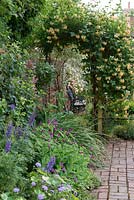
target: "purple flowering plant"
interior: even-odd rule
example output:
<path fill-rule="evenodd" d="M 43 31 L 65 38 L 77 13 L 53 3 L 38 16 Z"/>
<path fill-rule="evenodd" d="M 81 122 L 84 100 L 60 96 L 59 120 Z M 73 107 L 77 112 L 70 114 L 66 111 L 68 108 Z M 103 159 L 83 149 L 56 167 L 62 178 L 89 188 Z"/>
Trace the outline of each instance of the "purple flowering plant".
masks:
<path fill-rule="evenodd" d="M 9 138 L 10 138 L 14 127 L 12 123 L 13 122 L 9 123 L 6 131 L 6 137 Z"/>
<path fill-rule="evenodd" d="M 6 153 L 10 152 L 11 148 L 11 140 L 7 140 L 6 143 L 5 147 L 5 151 Z"/>
<path fill-rule="evenodd" d="M 37 167 L 37 171 L 33 173 L 32 174 L 31 178 L 32 182 L 31 183 L 32 187 L 31 188 L 33 192 L 32 191 L 33 197 L 34 198 L 40 200 L 46 199 L 50 200 L 51 199 L 57 199 L 64 198 L 67 196 L 69 197 L 66 199 L 71 199 L 71 198 L 73 194 L 74 193 L 73 188 L 69 183 L 68 185 L 61 176 L 57 174 L 54 174 L 46 172 L 43 171 L 42 168 L 38 169 Z M 55 161 L 55 158 L 52 157 L 52 159 L 50 159 L 49 166 L 50 167 L 51 162 Z M 38 195 L 37 193 L 38 190 Z M 35 181 L 36 179 L 36 183 Z"/>
<path fill-rule="evenodd" d="M 49 162 L 48 162 L 46 167 L 45 170 L 46 171 L 50 173 L 50 172 L 54 172 L 54 167 L 56 163 L 56 157 L 51 157 Z"/>

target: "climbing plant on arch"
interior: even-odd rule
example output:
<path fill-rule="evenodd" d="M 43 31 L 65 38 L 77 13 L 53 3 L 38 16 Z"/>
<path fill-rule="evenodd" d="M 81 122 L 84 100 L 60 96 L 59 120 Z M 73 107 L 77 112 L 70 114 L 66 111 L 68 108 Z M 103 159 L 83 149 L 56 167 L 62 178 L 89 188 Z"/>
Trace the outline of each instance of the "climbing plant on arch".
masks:
<path fill-rule="evenodd" d="M 118 15 L 118 18 L 114 18 L 110 13 L 95 11 L 91 7 L 81 4 L 77 3 L 72 0 L 50 0 L 49 2 L 45 2 L 42 12 L 38 15 L 34 21 L 33 28 L 33 38 L 34 44 L 42 49 L 47 58 L 51 53 L 54 47 L 56 47 L 61 50 L 62 49 L 69 45 L 76 44 L 81 53 L 85 55 L 85 60 L 84 58 L 85 65 L 84 69 L 85 75 L 86 80 L 91 82 L 92 86 L 92 94 L 94 106 L 94 117 L 97 117 L 102 118 L 102 108 L 107 102 L 111 100 L 115 100 L 119 98 L 124 98 L 127 90 L 131 91 L 133 84 L 133 74 L 134 76 L 133 67 L 134 67 L 133 60 L 134 52 L 133 54 L 132 42 L 130 36 L 130 32 L 128 28 L 124 18 Z M 99 123 L 99 132 L 102 132 L 102 120 Z"/>

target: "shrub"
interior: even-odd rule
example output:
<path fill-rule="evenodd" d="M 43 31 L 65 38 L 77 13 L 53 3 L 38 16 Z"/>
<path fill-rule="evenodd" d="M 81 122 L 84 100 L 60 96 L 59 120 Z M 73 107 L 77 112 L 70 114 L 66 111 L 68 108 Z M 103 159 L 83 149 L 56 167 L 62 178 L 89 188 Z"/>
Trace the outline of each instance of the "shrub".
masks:
<path fill-rule="evenodd" d="M 22 175 L 23 171 L 24 171 L 22 167 L 20 165 L 20 160 L 23 159 L 23 163 L 24 161 L 24 157 L 22 158 L 22 156 L 18 155 L 11 154 L 5 153 L 3 150 L 0 155 L 0 172 L 1 170 L 0 177 L 0 193 L 5 192 L 12 192 L 14 187 L 19 186 L 21 186 L 23 188 L 26 182 L 26 180 Z"/>
<path fill-rule="evenodd" d="M 28 51 L 23 51 L 20 49 L 18 44 L 12 43 L 14 44 L 5 47 L 5 53 L 0 56 L 1 69 L 0 70 L 1 75 L 0 88 L 0 120 L 1 133 L 5 132 L 3 127 L 7 125 L 9 121 L 12 121 L 14 125 L 22 126 L 27 120 L 29 116 L 33 111 L 33 109 L 35 106 L 34 99 L 35 101 L 34 94 L 34 85 L 32 80 L 33 74 L 32 70 L 27 66 L 26 62 L 29 56 L 27 52 Z"/>
<path fill-rule="evenodd" d="M 134 125 L 132 123 L 128 123 L 124 125 L 118 125 L 114 127 L 112 131 L 113 135 L 115 135 L 120 138 L 128 140 L 133 140 L 134 138 Z"/>

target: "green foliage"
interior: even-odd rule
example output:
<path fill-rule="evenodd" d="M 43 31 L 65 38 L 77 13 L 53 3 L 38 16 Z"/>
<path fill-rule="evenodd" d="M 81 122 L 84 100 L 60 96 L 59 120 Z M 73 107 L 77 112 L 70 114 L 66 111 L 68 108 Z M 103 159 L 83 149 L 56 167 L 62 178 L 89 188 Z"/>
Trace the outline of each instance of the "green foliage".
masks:
<path fill-rule="evenodd" d="M 115 135 L 120 138 L 127 140 L 133 140 L 134 138 L 134 126 L 132 122 L 129 122 L 124 125 L 118 125 L 113 128 L 112 133 L 114 135 Z"/>
<path fill-rule="evenodd" d="M 133 54 L 131 46 L 129 39 L 130 35 L 127 32 L 127 28 L 123 19 L 118 18 L 113 20 L 111 16 L 104 15 L 103 13 L 95 14 L 95 12 L 91 18 L 90 31 L 91 32 L 87 33 L 87 38 L 90 38 L 90 47 L 86 42 L 87 47 L 85 47 L 90 53 L 86 59 L 85 58 L 86 65 L 84 69 L 86 74 L 86 80 L 90 79 L 92 84 L 94 87 L 93 95 L 95 95 L 96 100 L 100 98 L 103 102 L 106 98 L 108 100 L 122 97 L 122 95 L 125 95 L 126 89 L 132 91 L 132 80 L 131 71 L 133 69 L 131 59 L 133 59 Z M 94 27 L 91 25 L 94 24 Z M 93 30 L 93 34 L 92 32 L 91 30 Z M 127 53 L 127 58 L 126 56 Z"/>
<path fill-rule="evenodd" d="M 33 73 L 26 65 L 26 60 L 28 59 L 28 55 L 26 51 L 21 51 L 18 45 L 14 43 L 13 44 L 6 47 L 5 52 L 4 54 L 0 55 L 0 63 L 1 67 L 0 72 L 0 91 L 1 107 L 5 106 L 4 107 L 1 112 L 0 119 L 1 117 L 1 123 L 8 123 L 8 121 L 14 121 L 14 123 L 20 125 L 18 126 L 22 126 L 25 120 L 27 120 L 30 114 L 32 113 L 35 106 L 34 99 L 34 85 L 32 79 Z M 14 108 L 11 107 L 13 106 Z M 5 120 L 4 118 L 5 115 Z"/>
<path fill-rule="evenodd" d="M 73 43 L 77 43 L 76 35 L 78 34 L 80 29 L 84 26 L 87 20 L 86 19 L 86 10 L 83 6 L 83 8 L 77 3 L 71 0 L 67 1 L 59 0 L 54 1 L 53 0 L 49 1 L 45 1 L 43 8 L 41 12 L 33 22 L 32 25 L 34 22 L 33 29 L 32 38 L 33 38 L 32 42 L 37 46 L 41 47 L 46 55 L 53 51 L 53 47 L 58 47 L 56 48 L 61 49 L 66 46 Z"/>
<path fill-rule="evenodd" d="M 37 81 L 36 85 L 38 90 L 43 89 L 46 91 L 47 91 L 47 86 L 51 84 L 49 83 L 51 83 L 53 78 L 54 78 L 54 67 L 48 63 L 44 61 L 41 61 L 37 62 L 35 69 L 35 73 L 37 80 Z"/>
<path fill-rule="evenodd" d="M 93 109 L 94 119 L 97 115 L 99 106 L 105 108 L 105 103 L 111 101 L 115 101 L 122 98 L 126 95 L 126 91 L 129 91 L 132 95 L 133 85 L 133 73 L 134 75 L 133 66 L 134 55 L 133 52 L 133 41 L 131 40 L 131 36 L 130 31 L 127 25 L 125 17 L 122 15 L 118 15 L 118 17 L 113 17 L 113 12 L 108 13 L 103 10 L 103 12 L 95 9 L 91 6 L 85 6 L 74 2 L 70 0 L 66 2 L 61 0 L 53 1 L 53 0 L 44 3 L 41 13 L 36 17 L 32 23 L 33 24 L 32 45 L 37 46 L 42 49 L 45 54 L 47 59 L 49 59 L 54 47 L 60 50 L 69 46 L 76 45 L 82 55 L 83 53 L 84 57 L 83 61 L 85 64 L 83 68 L 85 79 L 90 86 L 90 93 L 93 99 Z"/>
<path fill-rule="evenodd" d="M 1 152 L 0 159 L 0 169 L 2 173 L 0 175 L 0 193 L 5 192 L 12 192 L 14 187 L 18 186 L 16 185 L 23 187 L 26 181 L 24 177 L 22 176 L 23 170 L 20 166 L 19 162 L 20 162 L 21 157 L 20 156 L 16 154 L 16 156 L 12 154 L 6 154 L 5 152 Z"/>
<path fill-rule="evenodd" d="M 134 103 L 132 99 L 132 97 L 130 97 L 130 91 L 129 93 L 129 97 L 126 92 L 126 97 L 121 99 L 116 100 L 115 102 L 111 102 L 108 104 L 107 105 L 105 108 L 105 112 L 109 114 L 106 114 L 106 117 L 113 118 L 116 120 L 117 118 L 117 120 L 124 119 L 133 119 L 134 109 Z"/>
<path fill-rule="evenodd" d="M 8 111 L 8 107 L 7 103 L 5 99 L 2 99 L 0 102 L 0 132 L 2 133 L 5 127 L 6 115 Z"/>
<path fill-rule="evenodd" d="M 32 172 L 31 175 L 31 182 L 34 183 L 34 186 L 32 187 L 32 191 L 34 191 L 33 196 L 34 194 L 34 199 L 38 194 L 42 194 L 45 198 L 49 199 L 53 199 L 56 200 L 60 198 L 64 198 L 70 200 L 76 200 L 83 199 L 88 200 L 92 199 L 91 195 L 87 193 L 84 189 L 80 191 L 79 190 L 79 195 L 77 192 L 72 185 L 73 184 L 68 184 L 68 179 L 67 179 L 56 174 L 49 174 L 41 169 L 37 169 L 37 172 Z M 45 190 L 42 189 L 44 184 L 45 188 Z M 95 177 L 94 179 L 92 175 L 93 181 L 95 181 Z M 62 190 L 64 191 L 60 191 L 60 189 Z"/>
<path fill-rule="evenodd" d="M 101 164 L 103 155 L 102 154 L 104 151 L 104 142 L 105 142 L 101 137 L 101 136 L 94 131 L 94 127 L 93 126 L 89 120 L 85 115 L 76 116 L 75 114 L 71 113 L 65 113 L 67 114 L 57 116 L 57 118 L 59 122 L 59 126 L 63 126 L 66 131 L 70 130 L 71 133 L 75 139 L 76 142 L 81 146 L 85 147 L 86 149 L 86 150 L 91 158 L 89 162 L 89 166 L 98 166 Z"/>
<path fill-rule="evenodd" d="M 73 193 L 76 191 L 73 191 L 73 189 L 71 185 L 67 184 L 67 182 L 57 174 L 48 174 L 48 173 L 43 171 L 43 170 L 38 168 L 37 171 L 38 172 L 32 172 L 31 175 L 31 182 L 34 183 L 35 187 L 34 185 L 31 190 L 32 190 L 33 195 L 30 197 L 33 199 L 35 199 L 39 193 L 43 195 L 45 199 L 52 200 L 50 199 L 56 200 L 60 198 L 64 198 L 70 200 L 70 199 L 79 200 L 79 198 L 77 198 Z M 43 188 L 43 187 L 45 187 L 44 191 Z M 61 187 L 61 191 L 59 191 L 60 189 Z M 63 188 L 63 192 L 62 190 Z M 33 198 L 31 197 L 33 196 Z"/>
<path fill-rule="evenodd" d="M 63 112 L 65 109 L 66 100 L 64 92 L 57 92 L 56 95 L 57 105 L 57 109 L 58 113 Z"/>
<path fill-rule="evenodd" d="M 1 177 L 1 184 L 6 180 L 6 187 L 1 187 L 1 198 L 18 199 L 25 199 L 29 198 L 34 200 L 38 194 L 42 194 L 46 196 L 47 199 L 53 199 L 57 200 L 57 198 L 76 199 L 82 200 L 83 198 L 89 200 L 90 196 L 87 191 L 96 187 L 100 184 L 100 183 L 94 174 L 88 169 L 88 165 L 90 162 L 90 158 L 85 147 L 78 145 L 75 138 L 72 134 L 69 125 L 63 128 L 61 127 L 62 123 L 60 123 L 55 119 L 53 118 L 48 120 L 48 122 L 41 125 L 33 129 L 31 134 L 31 128 L 27 125 L 18 128 L 14 126 L 9 134 L 6 129 L 6 134 L 1 140 L 1 162 L 0 167 L 3 172 L 3 166 L 5 175 L 8 170 L 8 176 L 4 177 L 2 172 Z M 52 169 L 49 172 L 47 167 L 49 162 L 50 162 L 51 158 L 55 158 L 55 162 Z M 7 147 L 6 147 L 7 141 L 11 141 L 11 146 L 10 150 L 6 153 Z M 42 166 L 40 169 L 35 170 L 35 166 L 37 162 L 41 162 Z M 58 192 L 58 188 L 63 186 L 68 188 L 63 192 Z M 17 187 L 21 190 L 17 194 L 13 192 L 13 189 Z M 50 188 L 46 192 L 42 188 L 42 184 Z M 31 186 L 31 181 L 37 182 L 36 183 L 36 187 Z M 49 181 L 42 183 L 43 177 Z M 11 181 L 7 181 L 8 177 L 10 177 Z M 31 175 L 31 180 L 29 178 L 29 172 Z M 53 190 L 56 192 L 53 193 L 49 190 Z M 3 101 L 3 106 L 7 106 L 4 103 Z M 2 150 L 5 149 L 5 152 Z"/>
<path fill-rule="evenodd" d="M 29 34 L 31 30 L 31 26 L 28 23 L 28 21 L 32 18 L 36 16 L 36 15 L 39 11 L 42 5 L 42 0 L 37 1 L 35 0 L 26 0 L 22 2 L 18 0 L 1 0 L 0 5 L 1 14 L 0 12 L 0 18 L 3 19 L 7 26 L 11 31 L 11 36 L 13 40 L 19 40 L 19 41 L 23 39 Z"/>
<path fill-rule="evenodd" d="M 57 121 L 58 120 L 53 119 L 49 123 L 39 127 L 35 130 L 36 136 L 32 135 L 33 142 L 34 144 L 38 144 L 39 145 L 34 145 L 35 151 L 38 152 L 37 159 L 37 161 L 41 161 L 43 167 L 45 168 L 51 157 L 56 159 L 56 161 L 53 167 L 54 173 L 58 173 L 65 180 L 74 187 L 74 189 L 78 190 L 80 194 L 78 195 L 82 195 L 82 191 L 86 190 L 87 189 L 93 189 L 93 188 L 98 186 L 99 182 L 90 170 L 88 170 L 88 165 L 90 162 L 90 158 L 85 147 L 80 147 L 76 142 L 76 141 L 75 137 L 70 133 L 71 129 L 67 130 L 65 126 L 64 125 L 64 130 Z M 94 151 L 93 147 L 90 151 Z M 98 143 L 98 147 L 100 145 L 99 141 Z M 97 148 L 96 151 L 98 150 Z"/>
<path fill-rule="evenodd" d="M 133 53 L 131 43 L 129 40 L 130 36 L 126 23 L 125 19 L 121 16 L 116 19 L 112 17 L 112 13 L 103 13 L 89 9 L 85 6 L 80 5 L 71 1 L 66 3 L 58 0 L 54 3 L 53 1 L 45 2 L 43 10 L 41 14 L 37 18 L 34 22 L 33 35 L 35 44 L 43 49 L 46 55 L 52 51 L 53 47 L 61 48 L 66 46 L 69 44 L 77 44 L 80 52 L 86 55 L 85 61 L 85 65 L 84 69 L 86 78 L 87 81 L 91 80 L 91 83 L 94 89 L 93 94 L 96 98 L 96 100 L 115 99 L 117 96 L 121 98 L 124 94 L 126 89 L 131 91 L 132 87 L 132 80 L 133 66 L 132 68 Z"/>
<path fill-rule="evenodd" d="M 2 48 L 6 42 L 8 42 L 10 34 L 10 33 L 6 24 L 4 20 L 0 17 L 0 31 L 1 29 L 0 34 L 0 48 Z"/>

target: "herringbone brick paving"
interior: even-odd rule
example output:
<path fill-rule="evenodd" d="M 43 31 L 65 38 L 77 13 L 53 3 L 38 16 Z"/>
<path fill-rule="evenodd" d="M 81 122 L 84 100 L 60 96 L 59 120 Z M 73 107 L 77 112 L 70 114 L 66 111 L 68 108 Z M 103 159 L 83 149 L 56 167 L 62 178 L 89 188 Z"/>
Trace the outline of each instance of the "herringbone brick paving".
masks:
<path fill-rule="evenodd" d="M 96 170 L 95 172 L 98 177 L 100 177 L 101 182 L 101 186 L 96 190 L 92 193 L 96 194 L 97 200 L 134 200 L 134 141 L 124 141 L 120 140 L 122 141 L 115 141 L 109 144 L 107 148 L 107 151 L 108 157 L 105 162 L 105 167 L 102 169 Z"/>

